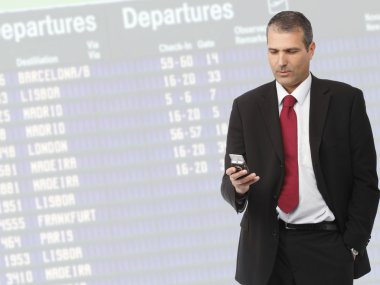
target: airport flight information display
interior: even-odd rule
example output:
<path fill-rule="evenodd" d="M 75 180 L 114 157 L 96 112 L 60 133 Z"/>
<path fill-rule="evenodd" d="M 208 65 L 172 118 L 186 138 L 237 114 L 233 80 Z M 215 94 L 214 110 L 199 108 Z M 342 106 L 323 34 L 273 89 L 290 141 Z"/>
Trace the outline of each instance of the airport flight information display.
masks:
<path fill-rule="evenodd" d="M 273 1 L 123 1 L 0 13 L 0 284 L 10 285 L 33 284 L 85 285 L 208 284 L 235 284 L 233 280 L 240 219 L 221 197 L 219 188 L 224 169 L 225 138 L 233 99 L 244 92 L 273 79 L 266 58 L 266 23 L 275 13 L 287 9 L 303 11 L 313 24 L 317 47 L 311 70 L 318 77 L 344 81 L 363 89 L 378 151 L 380 151 L 379 89 L 380 39 L 380 4 L 367 0 L 355 5 L 336 0 L 322 15 L 318 4 L 287 0 Z M 380 226 L 377 220 L 370 246 L 373 273 L 356 284 L 380 281 Z M 323 21 L 336 18 L 337 24 L 331 26 Z M 347 15 L 334 16 L 342 7 Z"/>

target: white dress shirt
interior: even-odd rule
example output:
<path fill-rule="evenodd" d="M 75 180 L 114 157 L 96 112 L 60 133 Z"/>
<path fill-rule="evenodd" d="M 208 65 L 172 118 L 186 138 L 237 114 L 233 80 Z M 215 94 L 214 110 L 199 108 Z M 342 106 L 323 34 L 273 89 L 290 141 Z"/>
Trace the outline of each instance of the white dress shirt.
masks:
<path fill-rule="evenodd" d="M 326 204 L 317 187 L 316 180 L 312 165 L 309 136 L 310 91 L 312 78 L 310 74 L 296 89 L 295 89 L 291 95 L 295 97 L 297 101 L 294 107 L 297 117 L 298 154 L 299 188 L 299 206 L 292 212 L 287 214 L 277 207 L 280 219 L 286 222 L 295 224 L 306 223 L 318 223 L 324 221 L 333 221 L 335 218 L 333 214 Z M 290 94 L 281 86 L 281 84 L 276 81 L 276 84 L 279 106 L 279 112 L 281 112 L 282 106 L 282 101 L 285 96 Z"/>

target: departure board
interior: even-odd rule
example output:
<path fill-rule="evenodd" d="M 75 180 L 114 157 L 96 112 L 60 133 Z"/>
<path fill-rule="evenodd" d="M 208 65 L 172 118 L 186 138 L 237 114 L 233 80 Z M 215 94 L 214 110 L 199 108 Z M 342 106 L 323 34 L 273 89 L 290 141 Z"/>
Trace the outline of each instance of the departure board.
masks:
<path fill-rule="evenodd" d="M 89 285 L 208 284 L 236 284 L 234 276 L 240 217 L 220 196 L 220 184 L 224 169 L 225 142 L 229 116 L 233 99 L 243 93 L 273 79 L 266 57 L 266 23 L 276 12 L 289 9 L 302 11 L 312 22 L 317 47 L 311 70 L 316 77 L 343 81 L 363 89 L 378 152 L 380 148 L 379 92 L 380 88 L 380 2 L 369 0 L 352 3 L 343 0 L 317 2 L 285 0 L 233 1 L 169 1 L 114 1 L 1 12 L 0 18 L 0 284 L 13 285 L 30 284 Z M 380 281 L 380 224 L 377 219 L 369 249 L 373 272 L 354 284 L 375 284 Z"/>

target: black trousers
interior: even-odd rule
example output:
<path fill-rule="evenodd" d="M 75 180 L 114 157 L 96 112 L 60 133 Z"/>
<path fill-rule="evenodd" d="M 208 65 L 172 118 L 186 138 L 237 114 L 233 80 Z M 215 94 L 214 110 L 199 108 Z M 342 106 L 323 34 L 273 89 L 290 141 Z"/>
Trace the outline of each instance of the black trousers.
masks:
<path fill-rule="evenodd" d="M 267 285 L 353 285 L 353 257 L 350 251 L 344 244 L 342 236 L 339 232 L 335 231 L 286 230 L 282 229 L 280 233 L 279 247 L 273 271 L 269 281 Z"/>

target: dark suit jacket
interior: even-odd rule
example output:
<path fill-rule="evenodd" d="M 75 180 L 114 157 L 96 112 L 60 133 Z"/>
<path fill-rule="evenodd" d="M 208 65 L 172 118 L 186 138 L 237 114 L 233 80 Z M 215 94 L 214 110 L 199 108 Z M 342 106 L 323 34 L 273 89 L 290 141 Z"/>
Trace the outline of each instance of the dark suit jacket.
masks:
<path fill-rule="evenodd" d="M 310 143 L 312 162 L 318 188 L 325 201 L 334 214 L 341 233 L 347 246 L 357 249 L 360 253 L 355 262 L 355 279 L 371 271 L 366 249 L 369 240 L 377 210 L 379 198 L 378 181 L 376 170 L 376 155 L 371 127 L 366 112 L 362 91 L 349 85 L 334 81 L 319 79 L 313 76 L 310 93 Z M 284 163 L 276 87 L 274 81 L 248 92 L 235 99 L 233 105 L 228 129 L 225 163 L 226 170 L 230 165 L 229 153 L 241 154 L 245 156 L 250 170 L 260 176 L 260 181 L 252 185 L 247 197 L 247 207 L 242 219 L 237 261 L 236 280 L 242 284 L 257 285 L 265 285 L 270 275 L 276 255 L 279 231 L 276 206 L 284 175 Z M 244 211 L 245 206 L 239 206 L 236 202 L 235 191 L 227 175 L 224 175 L 221 187 L 222 197 L 239 212 Z"/>

